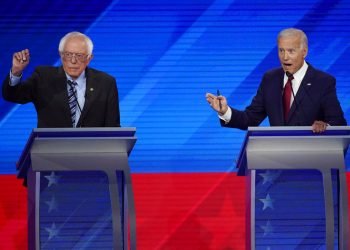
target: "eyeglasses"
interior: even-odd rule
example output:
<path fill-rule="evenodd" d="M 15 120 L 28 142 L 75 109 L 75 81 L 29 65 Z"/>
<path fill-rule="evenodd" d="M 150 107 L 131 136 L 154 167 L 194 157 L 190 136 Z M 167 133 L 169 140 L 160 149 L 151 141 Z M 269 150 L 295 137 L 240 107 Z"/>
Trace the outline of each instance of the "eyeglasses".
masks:
<path fill-rule="evenodd" d="M 61 52 L 61 56 L 65 59 L 67 60 L 71 60 L 73 57 L 80 62 L 85 62 L 87 59 L 89 55 L 84 54 L 80 53 L 65 52 Z"/>

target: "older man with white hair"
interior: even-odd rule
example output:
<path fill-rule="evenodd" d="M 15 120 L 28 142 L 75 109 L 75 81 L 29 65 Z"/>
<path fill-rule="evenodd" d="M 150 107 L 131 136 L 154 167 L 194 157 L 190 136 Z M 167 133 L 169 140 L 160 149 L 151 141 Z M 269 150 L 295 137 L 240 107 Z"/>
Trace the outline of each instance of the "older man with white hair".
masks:
<path fill-rule="evenodd" d="M 336 79 L 329 74 L 316 69 L 309 63 L 305 61 L 308 50 L 308 40 L 306 35 L 301 29 L 289 28 L 281 31 L 277 37 L 278 56 L 282 67 L 265 72 L 256 94 L 248 107 L 241 111 L 228 106 L 227 100 L 224 96 L 207 93 L 206 99 L 212 108 L 218 112 L 222 126 L 242 129 L 246 129 L 250 126 L 257 126 L 267 117 L 271 126 L 312 126 L 313 132 L 317 133 L 325 131 L 328 125 L 345 125 L 347 124 L 341 107 L 336 94 Z"/>
<path fill-rule="evenodd" d="M 30 53 L 28 48 L 13 54 L 12 65 L 11 71 L 3 82 L 2 93 L 4 99 L 8 101 L 22 104 L 26 103 L 33 102 L 37 113 L 37 126 L 41 128 L 58 127 L 116 127 L 120 126 L 120 116 L 118 94 L 115 78 L 101 71 L 88 67 L 89 64 L 93 57 L 93 43 L 89 37 L 79 32 L 70 32 L 63 37 L 59 44 L 59 54 L 63 65 L 59 67 L 47 66 L 38 66 L 28 79 L 22 80 L 22 73 L 28 65 L 30 61 Z"/>

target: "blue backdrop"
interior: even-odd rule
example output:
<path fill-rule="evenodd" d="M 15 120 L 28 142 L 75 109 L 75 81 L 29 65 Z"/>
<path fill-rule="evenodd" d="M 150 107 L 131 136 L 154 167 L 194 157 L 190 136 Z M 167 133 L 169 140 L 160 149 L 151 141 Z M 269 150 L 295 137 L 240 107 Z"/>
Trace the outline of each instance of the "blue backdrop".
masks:
<path fill-rule="evenodd" d="M 138 140 L 130 159 L 133 172 L 220 172 L 233 170 L 245 132 L 240 130 L 220 128 L 217 116 L 205 102 L 205 93 L 220 90 L 236 108 L 243 108 L 248 105 L 256 90 L 263 73 L 268 69 L 279 66 L 276 44 L 277 33 L 283 28 L 296 27 L 303 29 L 309 37 L 309 53 L 307 60 L 317 67 L 334 75 L 337 79 L 338 96 L 349 123 L 350 87 L 349 67 L 350 63 L 350 0 L 296 0 L 291 2 L 256 0 L 180 0 L 176 1 L 156 0 L 133 0 L 113 1 L 109 0 L 59 1 L 16 1 L 2 0 L 1 4 L 0 35 L 0 75 L 4 78 L 10 69 L 12 53 L 29 47 L 31 54 L 31 62 L 23 77 L 28 76 L 36 65 L 60 65 L 58 50 L 59 39 L 67 32 L 75 30 L 83 32 L 90 36 L 95 43 L 94 58 L 90 66 L 107 72 L 116 77 L 120 96 L 121 120 L 123 127 L 137 127 Z M 15 162 L 18 158 L 32 129 L 36 126 L 36 114 L 32 104 L 17 105 L 0 100 L 0 173 L 15 173 Z"/>

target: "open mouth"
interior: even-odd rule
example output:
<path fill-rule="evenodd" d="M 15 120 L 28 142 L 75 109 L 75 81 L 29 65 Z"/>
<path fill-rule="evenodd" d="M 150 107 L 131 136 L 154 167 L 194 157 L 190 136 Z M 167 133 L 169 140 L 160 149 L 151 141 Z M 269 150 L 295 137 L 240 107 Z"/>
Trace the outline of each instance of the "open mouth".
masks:
<path fill-rule="evenodd" d="M 291 65 L 293 64 L 284 63 L 282 64 L 287 67 L 293 66 Z"/>

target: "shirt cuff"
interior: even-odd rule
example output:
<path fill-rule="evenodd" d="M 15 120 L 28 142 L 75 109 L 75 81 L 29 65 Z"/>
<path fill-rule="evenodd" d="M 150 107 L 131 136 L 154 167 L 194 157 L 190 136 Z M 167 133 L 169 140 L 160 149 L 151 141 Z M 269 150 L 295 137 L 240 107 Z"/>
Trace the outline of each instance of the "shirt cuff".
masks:
<path fill-rule="evenodd" d="M 226 114 L 221 115 L 218 115 L 220 119 L 224 121 L 226 123 L 230 122 L 232 114 L 232 111 L 230 107 L 229 107 L 225 113 Z"/>
<path fill-rule="evenodd" d="M 15 86 L 20 83 L 20 82 L 22 75 L 20 76 L 16 76 L 12 74 L 11 69 L 10 71 L 10 78 L 9 85 L 11 86 Z"/>

